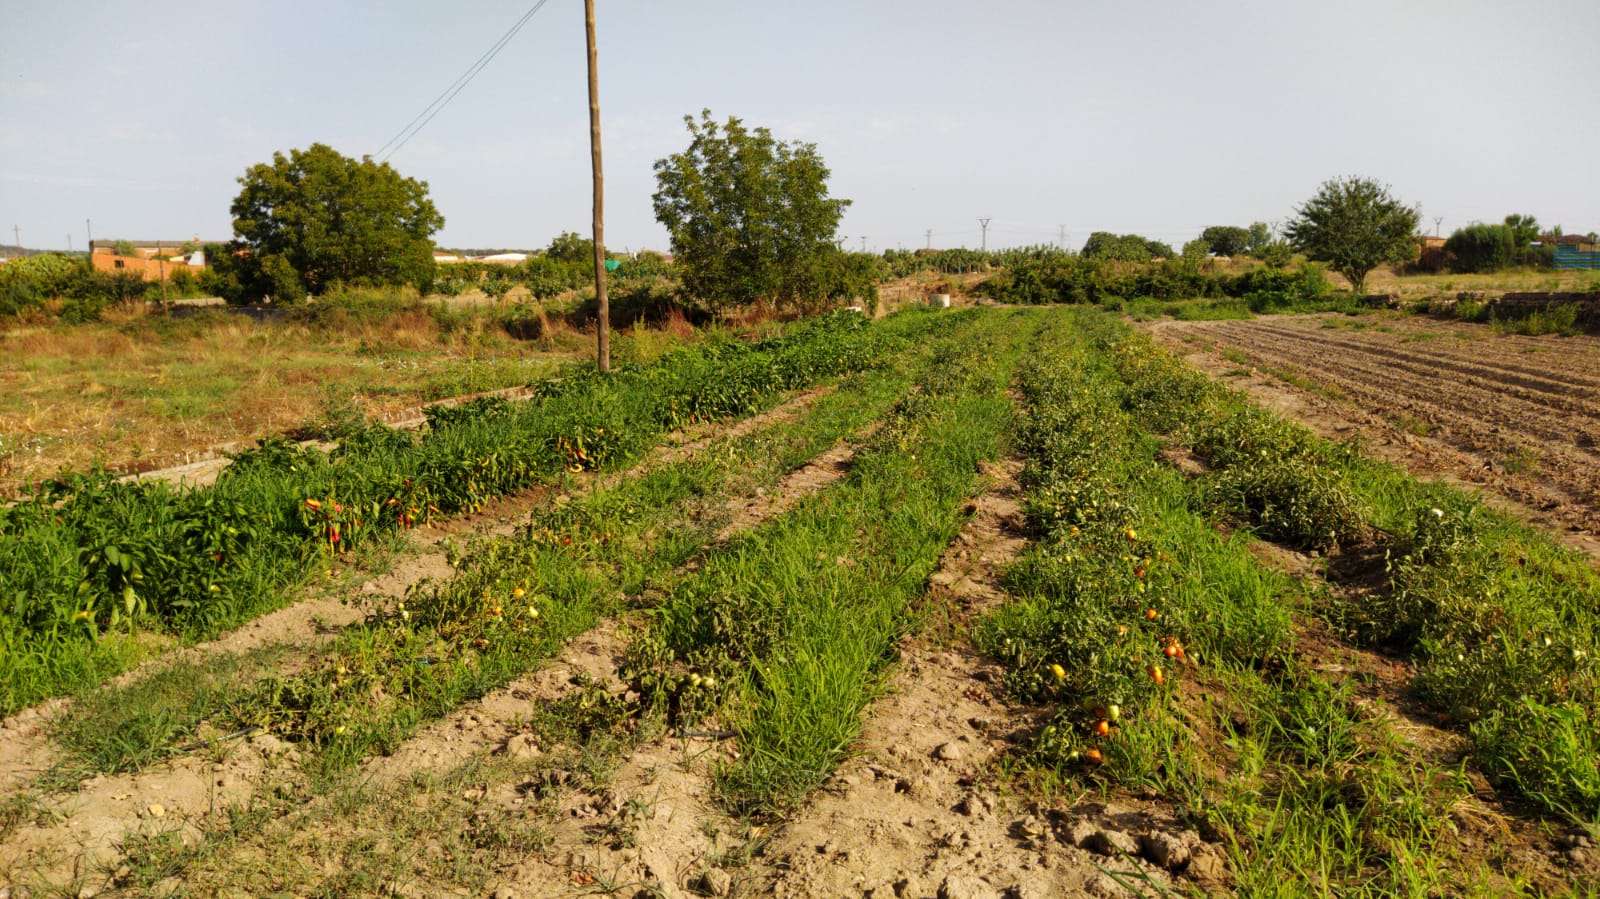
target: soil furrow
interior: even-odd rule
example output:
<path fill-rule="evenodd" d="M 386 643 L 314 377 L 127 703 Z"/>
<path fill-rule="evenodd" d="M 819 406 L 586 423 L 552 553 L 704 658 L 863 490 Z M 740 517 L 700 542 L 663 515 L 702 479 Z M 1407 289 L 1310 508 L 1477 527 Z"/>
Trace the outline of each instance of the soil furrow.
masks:
<path fill-rule="evenodd" d="M 1514 515 L 1543 524 L 1565 544 L 1600 558 L 1600 510 L 1595 509 L 1593 467 L 1549 452 L 1555 444 L 1543 444 L 1538 448 L 1547 455 L 1534 470 L 1521 473 L 1504 470 L 1509 448 L 1504 433 L 1475 420 L 1454 421 L 1458 434 L 1426 436 L 1403 426 L 1408 418 L 1418 422 L 1441 409 L 1436 403 L 1420 403 L 1399 393 L 1404 385 L 1391 378 L 1351 380 L 1341 385 L 1347 396 L 1336 400 L 1261 374 L 1238 377 L 1237 364 L 1220 356 L 1223 348 L 1255 349 L 1258 343 L 1247 329 L 1224 339 L 1207 323 L 1162 322 L 1151 327 L 1152 333 L 1191 364 L 1246 391 L 1259 404 L 1297 420 L 1326 437 L 1341 440 L 1364 434 L 1369 451 L 1422 477 L 1442 478 L 1465 486 L 1470 485 L 1494 505 Z M 1219 342 L 1211 351 L 1198 353 L 1185 342 L 1185 335 L 1204 334 Z M 1471 405 L 1456 405 L 1469 411 L 1492 406 L 1496 398 L 1487 394 Z"/>
<path fill-rule="evenodd" d="M 1250 324 L 1243 327 L 1222 326 L 1212 330 L 1239 342 L 1249 341 L 1249 352 L 1262 352 L 1271 347 L 1280 350 L 1279 359 L 1294 365 L 1329 364 L 1329 355 L 1340 363 L 1352 366 L 1363 363 L 1362 375 L 1393 377 L 1401 371 L 1412 378 L 1408 385 L 1414 390 L 1419 382 L 1434 384 L 1444 391 L 1493 394 L 1533 408 L 1541 407 L 1559 413 L 1589 419 L 1600 417 L 1600 401 L 1565 383 L 1527 378 L 1493 377 L 1480 366 L 1454 363 L 1424 354 L 1398 351 L 1363 343 L 1323 338 L 1294 329 L 1274 328 Z M 1460 377 L 1448 377 L 1443 371 L 1456 372 Z"/>
<path fill-rule="evenodd" d="M 1375 408 L 1396 408 L 1417 420 L 1444 425 L 1448 436 L 1468 449 L 1493 451 L 1503 456 L 1523 448 L 1537 454 L 1544 465 L 1554 462 L 1563 473 L 1574 501 L 1591 503 L 1600 480 L 1594 476 L 1600 456 L 1582 447 L 1600 445 L 1600 431 L 1594 426 L 1596 417 L 1563 418 L 1504 393 L 1487 390 L 1469 391 L 1457 402 L 1441 402 L 1439 396 L 1450 397 L 1450 385 L 1438 378 L 1399 379 L 1379 367 L 1346 357 L 1318 358 L 1296 353 L 1294 347 L 1276 344 L 1269 335 L 1230 331 L 1245 353 L 1267 365 L 1281 364 L 1339 388 Z M 1523 434 L 1542 439 L 1529 441 Z"/>
<path fill-rule="evenodd" d="M 1275 324 L 1253 321 L 1246 323 L 1216 323 L 1215 330 L 1224 332 L 1237 325 L 1250 334 L 1266 333 L 1315 345 L 1384 357 L 1419 365 L 1429 365 L 1454 371 L 1495 386 L 1511 385 L 1563 399 L 1588 391 L 1600 390 L 1600 377 L 1588 378 L 1566 368 L 1538 368 L 1512 363 L 1493 354 L 1494 342 L 1474 341 L 1476 352 L 1460 351 L 1432 342 L 1407 341 L 1397 348 L 1389 335 L 1370 331 L 1353 332 L 1334 329 L 1310 329 L 1301 324 Z M 1570 355 L 1562 352 L 1561 361 L 1567 361 Z M 1561 348 L 1542 346 L 1541 351 Z"/>

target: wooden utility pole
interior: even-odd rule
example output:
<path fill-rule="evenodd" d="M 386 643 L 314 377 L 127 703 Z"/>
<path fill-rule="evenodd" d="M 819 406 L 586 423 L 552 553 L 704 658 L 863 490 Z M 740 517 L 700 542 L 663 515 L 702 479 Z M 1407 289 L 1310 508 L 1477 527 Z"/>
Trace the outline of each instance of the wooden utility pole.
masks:
<path fill-rule="evenodd" d="M 588 81 L 593 179 L 593 234 L 596 293 L 598 312 L 597 335 L 597 366 L 601 372 L 610 371 L 609 323 L 609 306 L 606 285 L 605 254 L 603 236 L 603 178 L 597 68 L 597 56 L 594 0 L 585 0 L 585 6 L 588 64 Z"/>

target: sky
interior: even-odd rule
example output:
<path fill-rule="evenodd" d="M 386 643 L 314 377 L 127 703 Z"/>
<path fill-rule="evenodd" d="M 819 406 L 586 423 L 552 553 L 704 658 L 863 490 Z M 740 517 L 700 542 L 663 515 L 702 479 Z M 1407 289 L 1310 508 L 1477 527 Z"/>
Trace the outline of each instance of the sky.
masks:
<path fill-rule="evenodd" d="M 688 147 L 683 117 L 707 109 L 815 146 L 831 170 L 831 195 L 852 200 L 838 234 L 851 249 L 1057 244 L 1079 249 L 1091 231 L 1135 232 L 1179 246 L 1209 224 L 1282 223 L 1330 177 L 1372 177 L 1421 210 L 1429 232 L 1524 212 L 1573 233 L 1600 230 L 1600 5 L 1588 0 L 1326 0 L 1322 2 L 997 0 L 978 2 L 855 0 L 597 0 L 607 244 L 612 250 L 669 249 L 668 236 L 652 215 L 653 162 Z M 148 7 L 89 0 L 8 0 L 0 14 L 0 243 L 42 248 L 82 250 L 90 228 L 97 238 L 226 240 L 233 234 L 229 209 L 247 167 L 320 141 L 352 157 L 375 153 L 462 75 L 534 5 L 534 0 L 211 2 Z M 435 240 L 442 247 L 543 247 L 561 231 L 589 231 L 591 208 L 583 0 L 549 0 L 456 97 L 387 161 L 405 175 L 426 181 L 446 224 Z"/>

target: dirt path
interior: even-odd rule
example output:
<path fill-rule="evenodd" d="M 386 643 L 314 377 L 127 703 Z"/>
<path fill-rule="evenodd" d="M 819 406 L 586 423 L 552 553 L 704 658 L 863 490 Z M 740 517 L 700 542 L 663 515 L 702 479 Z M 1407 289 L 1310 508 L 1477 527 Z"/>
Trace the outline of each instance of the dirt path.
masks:
<path fill-rule="evenodd" d="M 1372 456 L 1403 466 L 1417 476 L 1469 485 L 1498 507 L 1550 529 L 1566 544 L 1600 558 L 1600 351 L 1600 341 L 1586 337 L 1501 337 L 1475 325 L 1448 325 L 1429 320 L 1395 319 L 1381 327 L 1352 332 L 1337 326 L 1341 318 L 1319 315 L 1232 322 L 1154 322 L 1146 327 L 1155 339 L 1196 367 L 1246 392 L 1257 404 L 1300 421 L 1322 436 L 1346 440 L 1360 435 Z M 1317 389 L 1282 379 L 1284 373 L 1311 381 Z M 1240 369 L 1241 357 L 1254 367 Z"/>

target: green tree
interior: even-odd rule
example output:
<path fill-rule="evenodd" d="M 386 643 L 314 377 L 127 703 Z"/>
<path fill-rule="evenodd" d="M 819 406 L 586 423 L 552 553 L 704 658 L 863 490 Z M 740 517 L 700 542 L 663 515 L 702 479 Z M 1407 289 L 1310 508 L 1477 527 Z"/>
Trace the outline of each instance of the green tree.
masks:
<path fill-rule="evenodd" d="M 1211 226 L 1202 231 L 1200 239 L 1208 243 L 1212 252 L 1218 255 L 1230 257 L 1245 254 L 1251 244 L 1251 232 L 1247 229 L 1235 226 Z"/>
<path fill-rule="evenodd" d="M 445 221 L 427 196 L 427 183 L 402 176 L 388 164 L 346 157 L 324 144 L 314 144 L 307 149 L 274 154 L 272 163 L 252 166 L 239 181 L 243 188 L 231 206 L 235 232 L 255 271 L 244 283 L 280 299 L 292 300 L 342 284 L 360 286 L 427 285 L 434 275 L 431 237 Z"/>
<path fill-rule="evenodd" d="M 114 255 L 125 257 L 134 257 L 139 255 L 138 251 L 131 241 L 125 240 L 116 240 L 113 244 L 113 251 Z"/>
<path fill-rule="evenodd" d="M 593 241 L 575 232 L 564 232 L 552 240 L 546 252 L 546 256 L 558 261 L 585 265 L 592 268 L 594 263 L 593 254 Z"/>
<path fill-rule="evenodd" d="M 1515 214 L 1505 216 L 1504 225 L 1511 229 L 1512 235 L 1516 248 L 1520 250 L 1528 247 L 1531 243 L 1539 238 L 1540 228 L 1535 217 L 1530 215 Z"/>
<path fill-rule="evenodd" d="M 1198 238 L 1187 242 L 1182 246 L 1182 259 L 1188 262 L 1197 263 L 1205 260 L 1212 254 L 1212 246 L 1205 238 Z"/>
<path fill-rule="evenodd" d="M 1117 235 L 1110 232 L 1092 232 L 1081 252 L 1082 256 L 1116 261 L 1147 262 L 1155 258 L 1172 258 L 1177 256 L 1169 245 L 1133 234 Z"/>
<path fill-rule="evenodd" d="M 826 298 L 837 224 L 849 200 L 829 198 L 826 184 L 830 174 L 814 144 L 776 141 L 767 128 L 748 128 L 735 116 L 719 126 L 706 109 L 698 122 L 691 115 L 684 118 L 692 139 L 687 150 L 655 162 L 658 190 L 652 197 L 657 218 L 667 229 L 686 291 L 716 310 L 764 299 L 783 305 L 801 305 Z"/>
<path fill-rule="evenodd" d="M 1380 264 L 1404 264 L 1415 259 L 1418 251 L 1413 236 L 1420 218 L 1420 209 L 1405 205 L 1391 196 L 1388 187 L 1370 179 L 1351 177 L 1326 181 L 1317 194 L 1296 210 L 1296 217 L 1287 225 L 1286 234 L 1291 244 L 1313 261 L 1325 261 L 1335 271 L 1349 279 L 1354 291 L 1361 292 L 1366 275 Z"/>
<path fill-rule="evenodd" d="M 1249 239 L 1247 245 L 1246 252 L 1250 255 L 1259 257 L 1268 246 L 1275 240 L 1271 229 L 1265 222 L 1253 222 L 1248 229 Z"/>

